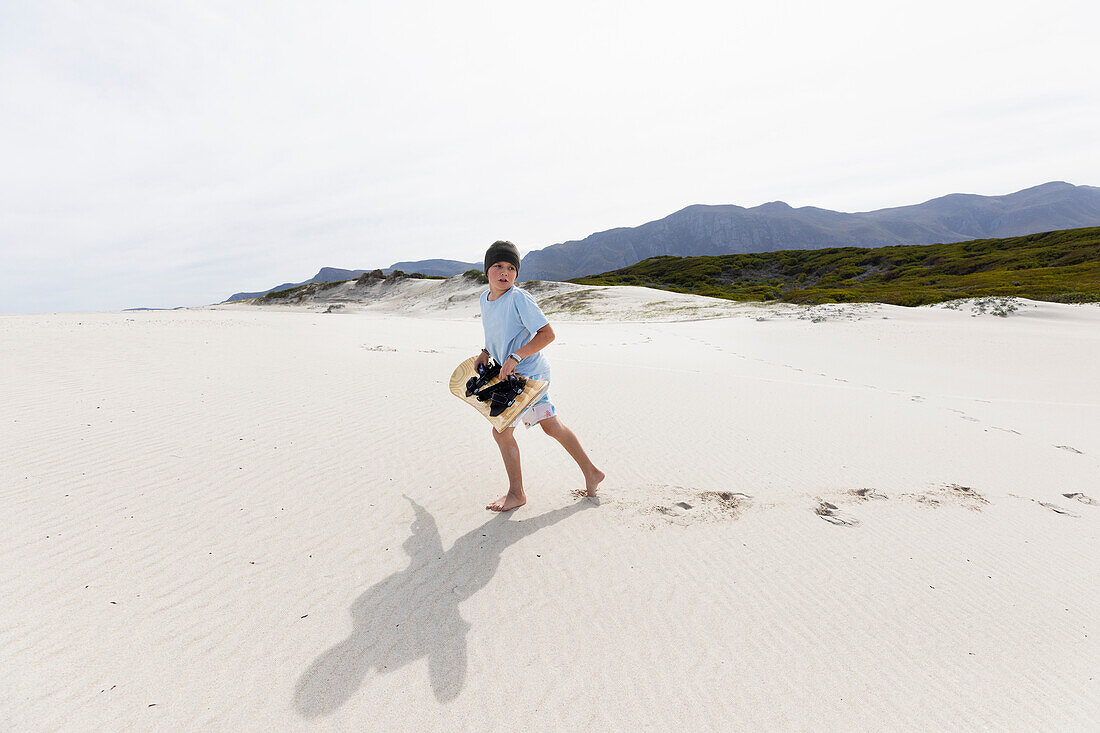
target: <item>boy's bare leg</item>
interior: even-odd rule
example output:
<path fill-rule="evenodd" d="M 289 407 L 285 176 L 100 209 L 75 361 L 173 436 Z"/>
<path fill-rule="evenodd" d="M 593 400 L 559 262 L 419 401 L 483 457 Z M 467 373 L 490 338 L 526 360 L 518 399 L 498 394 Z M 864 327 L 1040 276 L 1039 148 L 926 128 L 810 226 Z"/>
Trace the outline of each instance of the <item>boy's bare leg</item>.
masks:
<path fill-rule="evenodd" d="M 592 497 L 596 496 L 597 487 L 605 477 L 604 473 L 594 466 L 583 449 L 574 433 L 560 421 L 558 417 L 554 416 L 542 420 L 539 424 L 545 433 L 556 439 L 566 450 L 577 463 L 583 473 L 586 483 L 586 496 Z"/>
<path fill-rule="evenodd" d="M 501 452 L 509 482 L 508 493 L 496 501 L 489 504 L 486 508 L 495 511 L 507 511 L 526 504 L 526 499 L 522 485 L 522 480 L 519 448 L 513 434 L 514 428 L 510 427 L 499 433 L 493 428 L 493 437 Z"/>

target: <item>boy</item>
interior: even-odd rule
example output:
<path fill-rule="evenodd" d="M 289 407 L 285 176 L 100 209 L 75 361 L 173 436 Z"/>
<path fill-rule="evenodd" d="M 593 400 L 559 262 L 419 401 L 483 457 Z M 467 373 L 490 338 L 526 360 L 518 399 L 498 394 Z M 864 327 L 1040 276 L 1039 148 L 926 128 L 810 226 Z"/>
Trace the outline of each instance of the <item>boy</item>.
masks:
<path fill-rule="evenodd" d="M 489 290 L 482 294 L 480 301 L 486 346 L 477 358 L 477 365 L 486 364 L 491 358 L 501 366 L 499 377 L 506 380 L 512 374 L 545 381 L 550 381 L 550 365 L 542 350 L 554 340 L 555 334 L 534 299 L 526 292 L 514 286 L 520 267 L 519 251 L 512 242 L 496 241 L 485 253 L 484 266 L 489 282 Z M 495 511 L 509 511 L 526 503 L 522 482 L 519 447 L 512 434 L 521 419 L 527 428 L 539 423 L 545 433 L 558 440 L 579 466 L 585 478 L 586 496 L 594 497 L 599 483 L 605 478 L 605 474 L 594 466 L 584 451 L 574 433 L 561 422 L 546 393 L 523 412 L 517 421 L 500 433 L 493 427 L 493 437 L 501 452 L 509 482 L 508 493 L 485 508 Z"/>

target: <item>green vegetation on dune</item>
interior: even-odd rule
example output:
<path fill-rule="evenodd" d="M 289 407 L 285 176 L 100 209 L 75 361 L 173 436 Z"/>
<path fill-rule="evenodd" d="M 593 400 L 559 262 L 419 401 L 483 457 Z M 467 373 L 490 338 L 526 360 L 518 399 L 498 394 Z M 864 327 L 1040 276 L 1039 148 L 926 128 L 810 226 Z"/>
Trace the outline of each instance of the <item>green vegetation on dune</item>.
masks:
<path fill-rule="evenodd" d="M 352 281 L 347 279 L 340 281 L 311 282 L 280 290 L 272 291 L 262 296 L 256 297 L 253 301 L 262 304 L 268 304 L 276 302 L 290 302 L 299 303 L 324 291 Z M 396 281 L 404 279 L 415 279 L 444 280 L 448 278 L 440 276 L 425 275 L 421 273 L 408 273 L 398 270 L 393 272 L 389 275 L 384 275 L 381 270 L 376 270 L 369 273 L 365 273 L 354 281 L 359 284 L 369 284 L 373 282 Z"/>
<path fill-rule="evenodd" d="M 282 300 L 286 301 L 295 300 L 299 300 L 314 295 L 342 284 L 348 281 L 331 281 L 329 282 L 320 282 L 308 283 L 281 290 L 270 292 L 256 299 L 260 303 Z"/>
<path fill-rule="evenodd" d="M 1010 296 L 1065 303 L 1100 302 L 1100 227 L 1057 231 L 1011 238 L 978 240 L 956 243 L 865 248 L 851 247 L 698 257 L 657 256 L 616 271 L 570 280 L 575 283 L 593 285 L 634 285 L 743 301 L 779 301 L 808 304 L 835 302 L 880 302 L 906 306 L 915 306 L 971 297 Z"/>

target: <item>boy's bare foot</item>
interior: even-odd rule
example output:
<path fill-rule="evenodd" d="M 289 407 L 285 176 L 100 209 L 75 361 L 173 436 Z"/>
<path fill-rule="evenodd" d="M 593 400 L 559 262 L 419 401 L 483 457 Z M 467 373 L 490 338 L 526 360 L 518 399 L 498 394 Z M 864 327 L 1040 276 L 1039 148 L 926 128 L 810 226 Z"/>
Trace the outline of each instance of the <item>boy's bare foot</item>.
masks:
<path fill-rule="evenodd" d="M 516 495 L 511 492 L 491 503 L 485 508 L 493 511 L 504 512 L 509 511 L 518 507 L 523 506 L 526 502 L 526 498 L 524 494 Z"/>
<path fill-rule="evenodd" d="M 596 469 L 594 473 L 585 476 L 586 482 L 586 491 L 585 496 L 590 497 L 595 497 L 597 494 L 597 487 L 606 477 L 605 473 Z"/>

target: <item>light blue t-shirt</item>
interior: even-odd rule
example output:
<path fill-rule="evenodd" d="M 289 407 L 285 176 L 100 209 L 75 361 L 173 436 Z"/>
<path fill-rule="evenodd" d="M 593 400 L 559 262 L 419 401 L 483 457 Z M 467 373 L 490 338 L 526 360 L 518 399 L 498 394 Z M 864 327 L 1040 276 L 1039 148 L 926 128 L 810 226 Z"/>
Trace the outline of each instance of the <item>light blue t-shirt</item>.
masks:
<path fill-rule="evenodd" d="M 514 286 L 493 302 L 488 299 L 490 291 L 485 291 L 480 298 L 481 314 L 485 337 L 485 346 L 496 363 L 503 364 L 509 355 L 529 343 L 538 329 L 548 325 L 548 321 L 532 296 L 520 288 Z M 516 368 L 516 373 L 522 376 L 546 380 L 550 380 L 550 363 L 541 351 L 523 359 Z"/>

